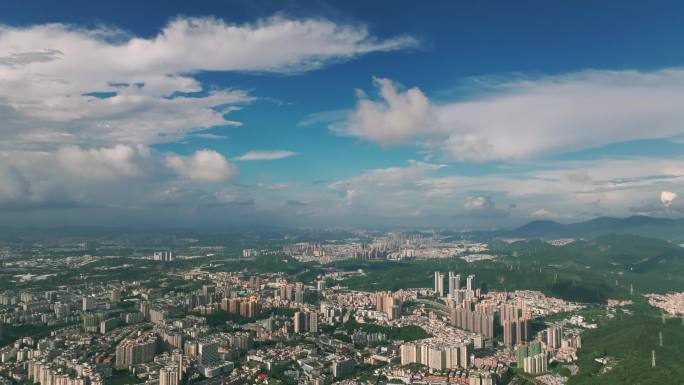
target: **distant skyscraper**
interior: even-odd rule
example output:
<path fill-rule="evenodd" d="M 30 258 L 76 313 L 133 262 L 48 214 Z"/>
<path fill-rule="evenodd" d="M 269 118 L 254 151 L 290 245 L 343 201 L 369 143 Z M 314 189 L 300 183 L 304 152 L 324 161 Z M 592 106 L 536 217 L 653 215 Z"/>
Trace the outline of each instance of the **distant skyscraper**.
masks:
<path fill-rule="evenodd" d="M 516 320 L 502 320 L 503 332 L 503 336 L 504 344 L 508 346 L 513 346 L 520 343 L 524 342 L 528 340 L 529 328 L 529 324 L 527 319 L 520 318 Z"/>
<path fill-rule="evenodd" d="M 558 326 L 552 326 L 545 331 L 545 335 L 546 339 L 545 342 L 548 348 L 557 349 L 561 347 L 562 335 L 563 334 L 562 327 Z"/>
<path fill-rule="evenodd" d="M 295 285 L 295 290 L 294 301 L 297 303 L 303 303 L 304 301 L 304 291 L 305 291 L 303 283 L 299 282 L 298 281 Z"/>
<path fill-rule="evenodd" d="M 294 329 L 294 333 L 303 333 L 306 331 L 305 328 L 306 322 L 305 313 L 299 311 L 294 313 L 293 319 Z"/>
<path fill-rule="evenodd" d="M 472 292 L 474 289 L 474 281 L 475 275 L 471 274 L 472 275 L 468 275 L 466 282 L 466 289 L 468 292 Z"/>
<path fill-rule="evenodd" d="M 376 310 L 379 311 L 384 312 L 389 320 L 395 319 L 399 317 L 401 313 L 402 302 L 400 298 L 395 298 L 391 292 L 379 292 L 374 294 L 373 300 L 374 300 Z"/>
<path fill-rule="evenodd" d="M 444 274 L 440 272 L 435 272 L 434 275 L 434 289 L 438 296 L 443 297 L 444 295 Z"/>
<path fill-rule="evenodd" d="M 456 292 L 461 289 L 460 288 L 460 281 L 461 277 L 460 274 L 457 274 L 453 272 L 449 272 L 449 273 L 448 281 L 449 297 L 454 298 L 456 297 Z"/>
<path fill-rule="evenodd" d="M 308 315 L 308 330 L 312 333 L 317 333 L 318 331 L 318 314 L 315 312 L 309 312 Z"/>

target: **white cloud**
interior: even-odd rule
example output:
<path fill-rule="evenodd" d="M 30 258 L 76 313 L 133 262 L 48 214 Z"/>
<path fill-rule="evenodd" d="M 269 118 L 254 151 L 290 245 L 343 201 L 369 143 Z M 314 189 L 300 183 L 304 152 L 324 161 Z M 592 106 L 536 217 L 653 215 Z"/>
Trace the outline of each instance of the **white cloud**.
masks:
<path fill-rule="evenodd" d="M 667 207 L 671 205 L 677 197 L 677 194 L 673 192 L 669 191 L 662 191 L 660 194 L 660 200 L 663 205 Z"/>
<path fill-rule="evenodd" d="M 373 37 L 363 25 L 340 24 L 322 19 L 289 19 L 282 17 L 273 17 L 249 24 L 230 24 L 215 18 L 177 18 L 166 25 L 156 36 L 148 37 L 133 36 L 112 28 L 87 29 L 61 24 L 47 24 L 24 27 L 0 26 L 0 116 L 4 123 L 0 136 L 0 146 L 39 148 L 58 144 L 110 146 L 114 144 L 151 144 L 178 140 L 189 133 L 219 125 L 239 124 L 223 117 L 239 105 L 254 100 L 246 92 L 232 89 L 201 91 L 207 88 L 191 75 L 200 71 L 301 72 L 371 52 L 401 49 L 415 45 L 416 40 L 406 35 L 383 40 Z"/>
<path fill-rule="evenodd" d="M 344 124 L 330 127 L 336 132 L 385 144 L 418 142 L 422 146 L 440 150 L 453 159 L 474 161 L 527 159 L 625 141 L 644 139 L 671 138 L 684 133 L 680 123 L 684 118 L 684 69 L 663 69 L 650 72 L 626 71 L 590 71 L 503 82 L 490 82 L 480 95 L 460 101 L 433 103 L 418 87 L 399 92 L 390 80 L 374 80 L 374 84 L 380 88 L 381 100 L 374 101 L 361 94 L 356 109 Z"/>
<path fill-rule="evenodd" d="M 107 148 L 85 149 L 75 146 L 69 146 L 60 148 L 56 154 L 56 159 L 64 170 L 71 174 L 82 178 L 95 179 L 110 179 L 123 176 L 133 176 L 140 175 L 141 171 L 137 162 L 140 155 L 139 151 L 131 146 L 121 145 Z"/>
<path fill-rule="evenodd" d="M 495 203 L 491 196 L 467 196 L 464 201 L 464 207 L 469 217 L 474 218 L 504 218 L 510 216 L 510 211 L 497 208 Z M 509 205 L 509 209 L 514 208 Z M 465 192 L 461 190 L 461 194 Z"/>
<path fill-rule="evenodd" d="M 209 133 L 198 133 L 193 135 L 193 137 L 204 139 L 217 140 L 223 140 L 228 138 L 226 137 L 228 136 Z"/>
<path fill-rule="evenodd" d="M 146 155 L 146 149 L 136 149 L 124 146 L 87 150 L 73 146 L 62 148 L 54 153 L 29 153 L 30 156 L 23 156 L 27 153 L 0 153 L 0 207 L 4 210 L 21 210 L 88 207 L 100 204 L 91 198 L 90 194 L 94 191 L 103 191 L 105 197 L 122 179 L 138 177 L 142 172 L 141 164 Z"/>
<path fill-rule="evenodd" d="M 205 182 L 221 182 L 229 180 L 237 173 L 237 169 L 226 160 L 224 156 L 217 152 L 212 150 L 199 150 L 192 155 L 186 157 L 175 155 L 168 155 L 165 160 L 166 166 L 173 170 L 180 176 L 191 180 L 195 180 Z"/>
<path fill-rule="evenodd" d="M 371 35 L 364 25 L 344 24 L 318 18 L 294 19 L 275 17 L 244 24 L 231 24 L 219 19 L 179 17 L 165 25 L 158 33 L 143 37 L 108 27 L 85 28 L 57 23 L 16 27 L 0 25 L 0 202 L 3 208 L 24 207 L 76 206 L 98 204 L 132 207 L 153 204 L 159 196 L 153 197 L 155 191 L 175 191 L 171 183 L 189 184 L 193 181 L 226 181 L 236 174 L 237 169 L 218 153 L 205 149 L 187 157 L 170 154 L 166 157 L 151 149 L 154 144 L 178 141 L 190 136 L 205 139 L 226 139 L 222 136 L 201 132 L 212 127 L 241 125 L 226 116 L 256 99 L 245 91 L 202 84 L 194 75 L 202 71 L 221 71 L 295 73 L 314 69 L 371 52 L 396 50 L 416 46 L 416 40 L 406 35 L 382 39 Z M 177 181 L 165 170 L 169 167 L 184 179 Z M 205 201 L 220 200 L 214 195 Z"/>
<path fill-rule="evenodd" d="M 275 160 L 288 158 L 299 154 L 296 152 L 284 150 L 277 150 L 275 151 L 250 151 L 240 156 L 235 158 L 235 160 L 245 161 L 266 160 Z"/>
<path fill-rule="evenodd" d="M 250 24 L 230 24 L 215 18 L 186 18 L 180 17 L 168 23 L 155 37 L 147 38 L 126 35 L 118 30 L 102 28 L 87 29 L 61 24 L 48 24 L 19 28 L 0 26 L 0 52 L 6 53 L 0 60 L 2 78 L 9 82 L 20 80 L 33 80 L 29 86 L 45 89 L 35 81 L 48 81 L 53 86 L 67 91 L 76 88 L 91 88 L 95 91 L 116 90 L 112 83 L 132 83 L 145 82 L 144 90 L 162 94 L 178 91 L 196 91 L 199 85 L 194 79 L 181 75 L 198 71 L 244 71 L 297 72 L 320 67 L 330 62 L 376 51 L 387 51 L 416 46 L 417 41 L 409 36 L 400 36 L 384 40 L 371 36 L 363 25 L 345 25 L 322 19 L 289 19 L 282 17 L 273 17 Z"/>
<path fill-rule="evenodd" d="M 531 213 L 532 218 L 533 217 L 542 218 L 557 218 L 559 215 L 556 213 L 543 208 L 540 208 Z"/>
<path fill-rule="evenodd" d="M 359 91 L 359 100 L 355 111 L 349 114 L 348 125 L 343 127 L 341 133 L 346 135 L 357 136 L 384 144 L 397 144 L 405 142 L 420 134 L 428 134 L 434 131 L 437 122 L 428 98 L 418 88 L 412 88 L 402 92 L 397 90 L 398 85 L 388 79 L 374 78 L 373 83 L 379 90 L 382 100 L 376 101 L 370 99 L 363 93 Z"/>
<path fill-rule="evenodd" d="M 602 159 L 583 161 L 547 161 L 542 169 L 531 164 L 510 164 L 480 175 L 459 175 L 456 168 L 413 162 L 404 167 L 393 167 L 370 170 L 354 177 L 330 183 L 329 188 L 336 196 L 337 205 L 330 205 L 329 211 L 342 215 L 364 215 L 368 217 L 403 219 L 411 223 L 439 223 L 450 225 L 457 223 L 462 226 L 491 225 L 491 219 L 496 217 L 498 226 L 511 226 L 525 220 L 543 217 L 570 221 L 590 219 L 598 215 L 623 216 L 641 213 L 663 216 L 679 216 L 684 210 L 674 209 L 675 201 L 667 213 L 659 200 L 654 202 L 654 193 L 664 191 L 676 191 L 684 186 L 684 158 L 680 157 L 651 158 Z M 421 212 L 421 217 L 407 220 L 413 212 Z M 460 201 L 461 205 L 453 204 Z"/>
<path fill-rule="evenodd" d="M 464 204 L 464 208 L 471 210 L 487 209 L 494 208 L 494 203 L 491 197 L 485 196 L 478 196 L 472 197 L 470 196 L 466 198 Z"/>
<path fill-rule="evenodd" d="M 22 211 L 36 209 L 65 208 L 74 208 L 90 206 L 94 203 L 87 196 L 80 191 L 71 192 L 67 192 L 60 184 L 50 180 L 32 181 L 25 175 L 15 168 L 11 167 L 0 167 L 0 209 L 7 211 Z"/>

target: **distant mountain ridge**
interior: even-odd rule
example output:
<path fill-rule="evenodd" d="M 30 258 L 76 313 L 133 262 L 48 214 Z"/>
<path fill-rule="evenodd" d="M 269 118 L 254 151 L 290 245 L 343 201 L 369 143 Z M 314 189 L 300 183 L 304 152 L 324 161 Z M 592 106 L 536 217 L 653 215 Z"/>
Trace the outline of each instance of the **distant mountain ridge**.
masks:
<path fill-rule="evenodd" d="M 630 234 L 676 241 L 684 241 L 684 219 L 671 219 L 637 215 L 624 218 L 604 217 L 599 217 L 588 221 L 566 224 L 559 223 L 551 220 L 538 220 L 530 222 L 518 228 L 500 233 L 500 237 L 521 238 L 541 238 L 545 239 L 556 238 L 593 238 L 597 236 L 611 234 Z"/>

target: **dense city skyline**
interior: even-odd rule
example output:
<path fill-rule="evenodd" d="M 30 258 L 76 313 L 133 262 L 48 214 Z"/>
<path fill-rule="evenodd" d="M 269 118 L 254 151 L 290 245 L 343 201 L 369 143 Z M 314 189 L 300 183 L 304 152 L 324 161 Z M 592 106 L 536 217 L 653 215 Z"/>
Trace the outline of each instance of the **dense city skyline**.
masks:
<path fill-rule="evenodd" d="M 681 199 L 684 101 L 684 52 L 680 49 L 681 3 L 577 2 L 561 4 L 540 1 L 487 3 L 441 2 L 420 6 L 407 2 L 288 2 L 122 2 L 110 3 L 29 1 L 0 3 L 0 225 L 87 225 L 161 227 L 229 226 L 247 224 L 287 226 L 433 226 L 457 228 L 510 228 L 538 218 L 572 222 L 603 216 L 623 217 L 636 214 L 679 218 L 684 209 Z"/>

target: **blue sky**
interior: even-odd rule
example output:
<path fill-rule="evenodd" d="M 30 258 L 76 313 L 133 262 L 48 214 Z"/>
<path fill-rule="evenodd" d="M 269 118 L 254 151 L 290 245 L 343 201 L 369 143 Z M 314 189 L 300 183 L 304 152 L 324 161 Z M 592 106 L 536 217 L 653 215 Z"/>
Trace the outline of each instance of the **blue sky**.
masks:
<path fill-rule="evenodd" d="M 485 2 L 445 1 L 419 5 L 415 2 L 233 1 L 96 2 L 80 1 L 0 2 L 0 122 L 0 222 L 8 225 L 65 224 L 176 226 L 216 226 L 255 223 L 300 226 L 431 226 L 461 228 L 511 227 L 532 219 L 583 220 L 602 215 L 621 216 L 637 214 L 678 217 L 684 209 L 677 198 L 684 174 L 683 149 L 684 88 L 683 7 L 680 2 L 511 1 Z"/>

